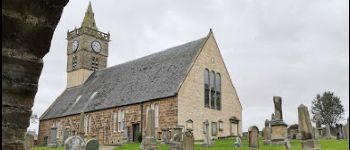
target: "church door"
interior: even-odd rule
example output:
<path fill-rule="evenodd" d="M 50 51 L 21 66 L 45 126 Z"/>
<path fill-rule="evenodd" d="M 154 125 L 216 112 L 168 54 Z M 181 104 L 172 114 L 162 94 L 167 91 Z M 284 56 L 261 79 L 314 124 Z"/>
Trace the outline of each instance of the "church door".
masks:
<path fill-rule="evenodd" d="M 137 141 L 137 135 L 140 131 L 139 128 L 140 124 L 138 123 L 136 124 L 132 124 L 132 140 L 133 142 Z"/>

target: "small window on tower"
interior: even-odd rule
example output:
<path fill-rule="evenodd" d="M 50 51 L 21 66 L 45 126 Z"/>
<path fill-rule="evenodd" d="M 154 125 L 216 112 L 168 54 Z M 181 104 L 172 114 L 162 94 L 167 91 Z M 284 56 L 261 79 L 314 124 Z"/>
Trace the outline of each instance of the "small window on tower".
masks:
<path fill-rule="evenodd" d="M 98 70 L 98 58 L 96 57 L 92 57 L 91 65 L 91 69 L 94 71 Z"/>
<path fill-rule="evenodd" d="M 72 62 L 72 68 L 75 69 L 76 69 L 77 65 L 77 56 L 75 55 L 73 55 Z"/>

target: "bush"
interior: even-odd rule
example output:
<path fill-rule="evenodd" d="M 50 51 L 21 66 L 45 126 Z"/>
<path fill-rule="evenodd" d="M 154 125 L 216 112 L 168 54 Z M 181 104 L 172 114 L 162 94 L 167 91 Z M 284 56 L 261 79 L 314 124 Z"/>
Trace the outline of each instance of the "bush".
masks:
<path fill-rule="evenodd" d="M 137 132 L 136 134 L 136 138 L 139 143 L 143 142 L 142 141 L 142 137 L 141 132 Z"/>

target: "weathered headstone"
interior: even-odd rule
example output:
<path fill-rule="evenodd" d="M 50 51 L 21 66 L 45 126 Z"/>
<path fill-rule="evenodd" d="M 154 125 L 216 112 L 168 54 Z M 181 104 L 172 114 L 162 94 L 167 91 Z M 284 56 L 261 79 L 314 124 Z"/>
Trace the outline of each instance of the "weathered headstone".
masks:
<path fill-rule="evenodd" d="M 183 139 L 181 138 L 183 137 L 182 128 L 180 127 L 175 127 L 174 129 L 173 127 L 173 132 L 174 134 L 170 142 L 170 145 L 169 146 L 170 150 L 182 150 Z"/>
<path fill-rule="evenodd" d="M 347 123 L 344 127 L 345 131 L 344 133 L 345 139 L 348 139 L 349 141 L 349 118 L 347 118 Z"/>
<path fill-rule="evenodd" d="M 271 142 L 269 142 L 273 145 L 284 145 L 284 141 L 287 137 L 287 124 L 283 122 L 282 107 L 282 101 L 281 97 L 277 96 L 274 96 L 273 99 L 275 111 L 274 114 L 274 120 L 271 121 Z"/>
<path fill-rule="evenodd" d="M 51 128 L 51 133 L 50 140 L 48 144 L 48 147 L 57 147 L 57 126 L 56 128 L 55 126 Z"/>
<path fill-rule="evenodd" d="M 242 142 L 241 141 L 240 136 L 237 136 L 234 144 L 234 147 L 241 147 L 242 146 Z"/>
<path fill-rule="evenodd" d="M 320 148 L 318 143 L 319 142 L 315 140 L 313 136 L 313 131 L 312 127 L 309 113 L 308 109 L 305 105 L 301 104 L 298 108 L 298 113 L 299 127 L 299 131 L 301 134 L 301 140 L 302 150 L 320 150 Z"/>
<path fill-rule="evenodd" d="M 79 128 L 80 126 L 78 133 L 79 136 L 83 139 L 84 139 L 85 132 L 84 131 L 84 119 L 85 117 L 84 112 L 81 112 L 80 115 L 80 124 Z"/>
<path fill-rule="evenodd" d="M 250 128 L 249 126 L 248 133 L 248 144 L 249 150 L 257 150 L 259 147 L 259 131 L 257 127 L 255 126 L 251 126 Z"/>
<path fill-rule="evenodd" d="M 99 142 L 95 139 L 94 138 L 89 140 L 86 142 L 86 145 L 85 150 L 98 150 L 99 146 Z"/>
<path fill-rule="evenodd" d="M 169 128 L 164 128 L 160 129 L 162 130 L 161 140 L 161 144 L 169 144 Z"/>
<path fill-rule="evenodd" d="M 287 150 L 291 150 L 292 148 L 291 143 L 290 145 L 290 140 L 289 139 L 285 139 L 284 143 L 285 141 L 285 147 Z"/>
<path fill-rule="evenodd" d="M 269 128 L 270 124 L 270 122 L 267 118 L 265 121 L 265 127 L 263 129 L 262 134 L 263 132 L 264 144 L 270 144 L 270 137 L 271 139 L 270 135 L 271 137 L 270 133 L 271 131 L 270 130 L 270 126 Z"/>
<path fill-rule="evenodd" d="M 68 137 L 64 143 L 64 149 L 67 150 L 84 150 L 86 145 L 85 144 L 84 140 L 79 136 L 76 135 Z"/>
<path fill-rule="evenodd" d="M 325 138 L 327 139 L 331 139 L 331 135 L 330 126 L 328 125 L 326 125 L 325 130 Z"/>
<path fill-rule="evenodd" d="M 31 150 L 34 146 L 34 136 L 30 134 L 26 133 L 25 138 L 25 147 L 27 150 Z"/>
<path fill-rule="evenodd" d="M 128 127 L 126 126 L 124 126 L 123 135 L 123 142 L 126 143 L 129 141 L 128 131 Z"/>
<path fill-rule="evenodd" d="M 149 109 L 147 113 L 146 130 L 145 135 L 142 140 L 141 147 L 142 150 L 157 150 L 158 148 L 156 141 L 155 134 L 155 113 L 154 109 Z"/>
<path fill-rule="evenodd" d="M 313 131 L 314 139 L 319 139 L 319 135 L 320 136 L 317 128 L 315 127 L 313 127 Z"/>
<path fill-rule="evenodd" d="M 342 125 L 340 124 L 336 124 L 336 136 L 337 140 L 343 139 L 343 134 Z"/>
<path fill-rule="evenodd" d="M 316 122 L 316 132 L 318 132 L 314 134 L 319 136 L 315 137 L 317 136 L 314 137 L 317 139 L 322 135 L 322 125 L 321 121 L 322 117 L 320 112 L 316 112 L 315 116 Z"/>
<path fill-rule="evenodd" d="M 183 145 L 182 149 L 185 150 L 194 150 L 194 137 L 192 132 L 190 131 L 192 130 L 188 130 L 184 133 L 183 138 Z"/>
<path fill-rule="evenodd" d="M 204 131 L 203 129 L 204 139 L 202 146 L 203 145 L 205 147 L 209 147 L 213 144 L 212 143 L 209 133 L 209 123 L 207 119 L 205 123 L 204 121 L 203 127 Z"/>

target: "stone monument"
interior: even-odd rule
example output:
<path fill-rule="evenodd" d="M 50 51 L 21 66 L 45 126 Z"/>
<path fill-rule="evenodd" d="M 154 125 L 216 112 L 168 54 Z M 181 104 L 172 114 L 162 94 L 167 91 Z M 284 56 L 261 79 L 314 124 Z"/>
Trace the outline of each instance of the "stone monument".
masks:
<path fill-rule="evenodd" d="M 50 140 L 48 144 L 48 147 L 57 147 L 57 127 L 55 126 L 54 125 L 51 129 L 51 133 Z"/>
<path fill-rule="evenodd" d="M 305 105 L 301 104 L 298 108 L 298 113 L 299 127 L 299 131 L 301 135 L 301 140 L 302 150 L 320 150 L 319 144 L 317 140 L 314 139 L 313 134 L 313 129 L 311 123 L 310 117 L 308 109 Z"/>
<path fill-rule="evenodd" d="M 175 127 L 174 129 L 173 127 L 173 132 L 174 134 L 170 142 L 169 148 L 171 149 L 169 150 L 182 150 L 182 143 L 183 141 L 182 136 L 183 138 L 182 128 L 180 127 Z"/>
<path fill-rule="evenodd" d="M 161 144 L 169 144 L 169 128 L 162 128 L 161 131 L 162 131 L 161 138 Z"/>
<path fill-rule="evenodd" d="M 269 142 L 273 145 L 284 145 L 284 141 L 287 137 L 287 124 L 283 122 L 282 107 L 282 101 L 281 97 L 277 96 L 274 96 L 273 99 L 275 111 L 273 117 L 273 121 L 272 119 L 270 123 L 271 127 L 271 142 Z"/>
<path fill-rule="evenodd" d="M 154 109 L 149 109 L 147 113 L 146 130 L 145 135 L 142 140 L 141 147 L 142 150 L 158 150 L 158 147 L 156 142 L 155 133 L 155 113 Z"/>
<path fill-rule="evenodd" d="M 86 142 L 85 150 L 98 150 L 99 146 L 99 142 L 95 139 L 93 138 L 89 140 Z"/>
<path fill-rule="evenodd" d="M 270 131 L 271 133 L 270 128 L 270 122 L 267 118 L 265 121 L 265 127 L 263 129 L 262 134 L 263 132 L 264 144 L 270 144 L 270 137 L 271 139 L 270 135 Z"/>
<path fill-rule="evenodd" d="M 322 125 L 321 121 L 322 117 L 320 112 L 316 112 L 315 116 L 316 124 L 316 132 L 319 132 L 314 134 L 320 136 L 322 135 Z M 314 138 L 318 138 L 320 137 L 316 137 Z"/>
<path fill-rule="evenodd" d="M 194 137 L 192 132 L 190 131 L 192 130 L 187 130 L 183 135 L 183 145 L 182 149 L 185 150 L 194 150 Z"/>
<path fill-rule="evenodd" d="M 344 134 L 343 132 L 344 138 L 345 139 L 349 140 L 349 118 L 347 118 L 347 122 L 344 126 L 343 129 L 344 127 Z"/>
<path fill-rule="evenodd" d="M 209 123 L 207 119 L 203 124 L 203 128 L 204 140 L 202 145 L 205 147 L 209 147 L 213 144 L 212 143 L 209 133 Z"/>
<path fill-rule="evenodd" d="M 343 139 L 343 134 L 342 125 L 340 124 L 336 124 L 336 136 L 337 140 Z"/>
<path fill-rule="evenodd" d="M 68 137 L 64 143 L 64 150 L 84 150 L 85 148 L 85 144 L 84 140 L 79 136 L 76 135 Z"/>
<path fill-rule="evenodd" d="M 327 139 L 331 139 L 332 138 L 331 134 L 330 127 L 331 126 L 327 125 L 325 127 L 325 138 Z"/>
<path fill-rule="evenodd" d="M 259 148 L 259 131 L 257 127 L 255 126 L 251 126 L 250 128 L 249 126 L 248 133 L 248 144 L 249 150 L 258 150 Z"/>

